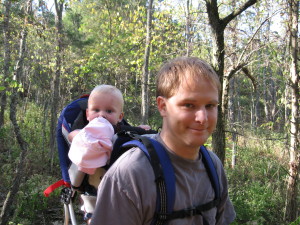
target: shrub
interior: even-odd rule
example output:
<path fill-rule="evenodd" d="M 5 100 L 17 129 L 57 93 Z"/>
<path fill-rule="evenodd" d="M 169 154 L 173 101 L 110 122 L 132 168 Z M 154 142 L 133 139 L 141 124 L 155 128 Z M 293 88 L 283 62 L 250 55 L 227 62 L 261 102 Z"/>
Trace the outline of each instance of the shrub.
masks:
<path fill-rule="evenodd" d="M 17 223 L 21 223 L 22 225 L 39 224 L 49 224 L 46 220 L 50 219 L 53 211 L 56 212 L 55 209 L 60 204 L 59 199 L 59 189 L 55 190 L 51 195 L 51 197 L 47 198 L 43 195 L 43 191 L 51 184 L 58 180 L 57 178 L 35 174 L 30 177 L 26 182 L 22 184 L 18 193 L 17 201 L 17 205 L 14 217 L 13 222 Z"/>
<path fill-rule="evenodd" d="M 257 224 L 261 225 L 265 224 L 284 225 L 283 217 L 285 189 L 285 180 L 287 171 L 284 165 L 288 164 L 278 156 L 278 152 L 279 146 L 275 149 L 274 145 L 256 140 L 254 144 L 250 144 L 248 140 L 245 138 L 246 145 L 238 145 L 237 160 L 236 166 L 233 168 L 228 168 L 227 172 L 229 184 L 229 193 L 237 214 L 234 224 Z"/>

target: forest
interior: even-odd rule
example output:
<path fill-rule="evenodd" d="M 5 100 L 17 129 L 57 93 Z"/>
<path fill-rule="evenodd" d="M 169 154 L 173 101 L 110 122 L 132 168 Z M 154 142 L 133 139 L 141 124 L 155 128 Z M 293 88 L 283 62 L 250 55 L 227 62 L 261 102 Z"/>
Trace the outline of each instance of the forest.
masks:
<path fill-rule="evenodd" d="M 156 107 L 155 96 L 155 76 L 163 63 L 178 56 L 194 56 L 204 59 L 212 65 L 219 77 L 222 87 L 218 109 L 218 119 L 217 128 L 208 142 L 208 148 L 216 152 L 223 163 L 228 177 L 229 193 L 237 214 L 234 224 L 269 225 L 300 224 L 299 172 L 300 168 L 299 91 L 299 0 L 293 0 L 143 0 L 2 0 L 0 6 L 1 41 L 0 76 L 0 209 L 0 224 L 59 224 L 64 220 L 59 188 L 47 198 L 42 193 L 51 184 L 61 179 L 61 174 L 55 136 L 57 120 L 62 109 L 70 102 L 89 92 L 98 84 L 113 84 L 123 92 L 125 103 L 125 118 L 131 125 L 148 124 L 157 131 L 161 125 L 161 119 Z"/>

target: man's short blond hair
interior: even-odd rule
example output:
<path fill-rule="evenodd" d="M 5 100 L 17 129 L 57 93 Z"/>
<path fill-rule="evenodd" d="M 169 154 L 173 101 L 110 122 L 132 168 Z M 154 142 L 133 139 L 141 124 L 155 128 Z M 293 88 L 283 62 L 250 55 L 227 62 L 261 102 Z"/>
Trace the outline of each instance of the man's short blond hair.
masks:
<path fill-rule="evenodd" d="M 216 87 L 218 91 L 220 91 L 221 85 L 218 76 L 212 67 L 206 62 L 196 57 L 178 57 L 168 62 L 163 65 L 158 73 L 156 81 L 156 97 L 161 96 L 167 98 L 172 97 L 176 92 L 181 84 L 188 79 L 192 79 L 194 81 L 200 81 L 204 79 L 210 82 Z"/>

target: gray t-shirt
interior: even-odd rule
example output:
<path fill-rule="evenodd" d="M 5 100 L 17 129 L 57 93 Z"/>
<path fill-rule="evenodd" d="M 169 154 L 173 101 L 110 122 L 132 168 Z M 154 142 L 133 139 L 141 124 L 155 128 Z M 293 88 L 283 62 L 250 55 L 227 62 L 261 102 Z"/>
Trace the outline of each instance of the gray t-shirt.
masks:
<path fill-rule="evenodd" d="M 99 186 L 96 206 L 91 225 L 150 225 L 155 212 L 156 200 L 156 187 L 153 170 L 148 159 L 140 149 L 136 148 L 132 148 L 122 155 L 113 165 L 104 176 Z M 174 210 L 179 210 L 206 203 L 214 199 L 215 195 L 214 191 L 200 155 L 199 160 L 188 160 L 178 156 L 166 148 L 174 168 L 176 183 L 176 195 L 175 199 Z M 232 204 L 228 197 L 227 181 L 223 167 L 221 162 L 215 154 L 211 152 L 209 152 L 215 165 L 220 181 L 221 201 L 218 206 L 202 213 L 203 214 L 181 219 L 172 220 L 167 224 L 172 225 L 203 225 L 203 216 L 210 225 L 214 224 L 223 225 L 229 224 L 235 219 L 235 212 Z M 154 138 L 163 144 L 158 134 Z"/>

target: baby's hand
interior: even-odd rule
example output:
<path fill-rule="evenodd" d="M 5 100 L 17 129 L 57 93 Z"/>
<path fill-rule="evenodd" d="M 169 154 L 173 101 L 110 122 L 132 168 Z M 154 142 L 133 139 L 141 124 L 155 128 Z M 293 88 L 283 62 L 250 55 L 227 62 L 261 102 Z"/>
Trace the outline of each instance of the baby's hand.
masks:
<path fill-rule="evenodd" d="M 72 142 L 73 138 L 79 133 L 80 129 L 75 129 L 77 130 L 74 130 L 68 134 L 68 138 L 69 142 Z"/>
<path fill-rule="evenodd" d="M 150 130 L 152 128 L 148 125 L 141 125 L 137 126 L 139 127 L 146 130 Z"/>

